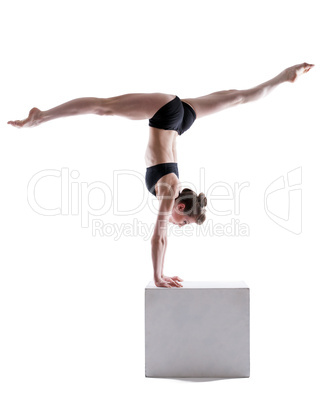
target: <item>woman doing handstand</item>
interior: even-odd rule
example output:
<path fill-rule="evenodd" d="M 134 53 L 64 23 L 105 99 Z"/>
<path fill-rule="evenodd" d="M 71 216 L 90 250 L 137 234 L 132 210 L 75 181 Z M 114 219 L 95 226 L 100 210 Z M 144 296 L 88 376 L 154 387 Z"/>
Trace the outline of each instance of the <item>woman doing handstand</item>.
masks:
<path fill-rule="evenodd" d="M 287 68 L 269 81 L 247 90 L 230 90 L 220 91 L 196 98 L 181 99 L 177 96 L 161 93 L 135 93 L 106 98 L 85 97 L 72 100 L 46 111 L 42 111 L 36 108 L 31 109 L 28 116 L 25 120 L 8 121 L 13 127 L 33 127 L 56 118 L 82 114 L 93 114 L 124 117 L 134 120 L 149 119 L 149 140 L 145 154 L 146 170 L 145 180 L 147 188 L 160 202 L 157 220 L 151 242 L 155 285 L 161 287 L 182 287 L 182 279 L 176 276 L 168 277 L 163 275 L 164 259 L 167 243 L 167 222 L 181 226 L 192 223 L 201 224 L 206 220 L 205 211 L 207 200 L 203 192 L 198 195 L 190 189 L 180 189 L 179 175 L 176 148 L 176 137 L 184 133 L 191 127 L 195 120 L 218 112 L 224 109 L 260 99 L 280 84 L 284 82 L 294 82 L 298 75 L 309 71 L 314 65 L 304 63 Z"/>

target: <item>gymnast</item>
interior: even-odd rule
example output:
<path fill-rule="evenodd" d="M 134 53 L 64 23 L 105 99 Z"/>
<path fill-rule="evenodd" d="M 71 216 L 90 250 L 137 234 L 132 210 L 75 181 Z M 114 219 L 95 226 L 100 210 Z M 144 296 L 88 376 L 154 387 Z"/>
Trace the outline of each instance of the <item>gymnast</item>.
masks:
<path fill-rule="evenodd" d="M 8 121 L 8 124 L 18 128 L 27 127 L 34 127 L 47 121 L 62 117 L 84 114 L 93 114 L 111 116 L 119 116 L 134 120 L 149 119 L 149 139 L 145 154 L 146 170 L 145 180 L 148 191 L 160 201 L 158 215 L 151 241 L 152 259 L 154 271 L 154 284 L 159 287 L 182 287 L 182 279 L 177 276 L 170 277 L 163 275 L 164 260 L 167 244 L 167 222 L 181 226 L 194 223 L 200 225 L 205 221 L 207 200 L 204 193 L 197 194 L 187 187 L 181 190 L 180 186 L 176 147 L 176 138 L 188 130 L 196 120 L 227 108 L 257 100 L 265 96 L 280 84 L 287 82 L 293 83 L 299 75 L 309 71 L 315 65 L 306 63 L 302 63 L 285 69 L 274 78 L 250 89 L 242 90 L 227 90 L 215 92 L 201 97 L 181 99 L 177 96 L 163 93 L 133 93 L 107 98 L 84 97 L 72 100 L 46 111 L 42 111 L 35 107 L 31 109 L 27 118 L 23 120 Z"/>

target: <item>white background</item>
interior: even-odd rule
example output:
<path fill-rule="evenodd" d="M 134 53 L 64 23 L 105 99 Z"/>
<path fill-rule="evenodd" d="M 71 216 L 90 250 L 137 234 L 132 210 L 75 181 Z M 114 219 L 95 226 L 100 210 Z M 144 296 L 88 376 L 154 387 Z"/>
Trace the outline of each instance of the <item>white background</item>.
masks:
<path fill-rule="evenodd" d="M 323 1 L 231 1 L 227 2 L 207 1 L 64 1 L 50 2 L 13 0 L 1 6 L 1 169 L 0 386 L 0 401 L 94 401 L 123 400 L 139 396 L 145 401 L 196 399 L 235 401 L 265 401 L 308 399 L 326 401 L 327 332 L 326 327 L 327 285 L 324 278 L 327 268 L 326 240 L 327 222 L 327 147 L 326 98 L 327 88 L 326 15 Z M 305 61 L 315 64 L 315 68 L 292 84 L 285 83 L 263 100 L 237 107 L 195 122 L 192 128 L 177 139 L 180 180 L 190 182 L 211 200 L 208 190 L 213 183 L 221 181 L 229 184 L 250 182 L 240 195 L 240 215 L 219 216 L 208 209 L 207 220 L 213 224 L 229 222 L 234 217 L 249 226 L 249 236 L 186 235 L 184 228 L 169 236 L 164 273 L 179 276 L 186 280 L 244 280 L 251 289 L 251 377 L 247 379 L 198 382 L 144 378 L 144 288 L 152 277 L 150 242 L 139 233 L 119 237 L 92 235 L 92 228 L 81 228 L 81 215 L 44 216 L 34 212 L 27 200 L 27 185 L 35 174 L 45 169 L 79 171 L 79 178 L 70 180 L 81 190 L 83 183 L 105 182 L 112 191 L 114 170 L 132 170 L 143 176 L 145 172 L 144 152 L 148 139 L 148 122 L 89 115 L 56 120 L 32 129 L 17 129 L 6 124 L 8 120 L 25 118 L 33 106 L 45 110 L 72 99 L 85 96 L 108 97 L 133 92 L 166 92 L 183 98 L 199 96 L 219 90 L 249 88 L 273 77 L 285 68 Z M 297 235 L 273 222 L 264 209 L 264 191 L 276 179 L 300 167 L 302 171 L 302 232 Z M 147 205 L 136 214 L 115 215 L 112 208 L 99 219 L 119 226 L 132 224 L 134 218 L 149 228 L 155 223 L 157 202 L 140 181 L 124 176 L 116 196 L 122 209 L 135 209 L 137 197 L 147 196 Z M 38 202 L 51 208 L 60 207 L 60 179 L 53 177 L 40 183 L 36 191 Z M 288 187 L 283 201 L 270 202 L 282 217 L 288 201 Z M 95 190 L 89 199 L 95 208 L 102 206 L 103 194 Z M 233 209 L 232 200 L 220 203 L 221 209 Z M 205 168 L 205 185 L 199 182 L 200 168 Z"/>

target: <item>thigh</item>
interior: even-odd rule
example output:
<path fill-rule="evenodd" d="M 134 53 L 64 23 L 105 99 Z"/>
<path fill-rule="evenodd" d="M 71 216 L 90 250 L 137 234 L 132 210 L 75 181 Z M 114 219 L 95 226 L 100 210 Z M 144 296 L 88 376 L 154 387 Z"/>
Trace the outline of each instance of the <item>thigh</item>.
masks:
<path fill-rule="evenodd" d="M 108 106 L 109 114 L 128 118 L 134 120 L 150 119 L 160 108 L 170 101 L 175 98 L 175 95 L 171 95 L 162 93 L 131 93 L 110 98 L 106 99 Z"/>
<path fill-rule="evenodd" d="M 230 90 L 226 91 L 222 91 L 216 92 L 203 96 L 195 98 L 180 99 L 192 106 L 195 111 L 197 119 L 216 113 L 227 108 L 241 103 L 242 99 L 241 92 L 237 90 Z"/>

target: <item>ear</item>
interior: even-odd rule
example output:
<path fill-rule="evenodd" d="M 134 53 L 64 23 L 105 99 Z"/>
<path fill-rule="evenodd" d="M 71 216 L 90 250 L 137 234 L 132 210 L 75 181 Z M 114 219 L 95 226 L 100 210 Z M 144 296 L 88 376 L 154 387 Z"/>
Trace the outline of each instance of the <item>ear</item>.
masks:
<path fill-rule="evenodd" d="M 185 204 L 181 203 L 179 203 L 178 207 L 179 211 L 184 211 L 185 207 Z"/>

